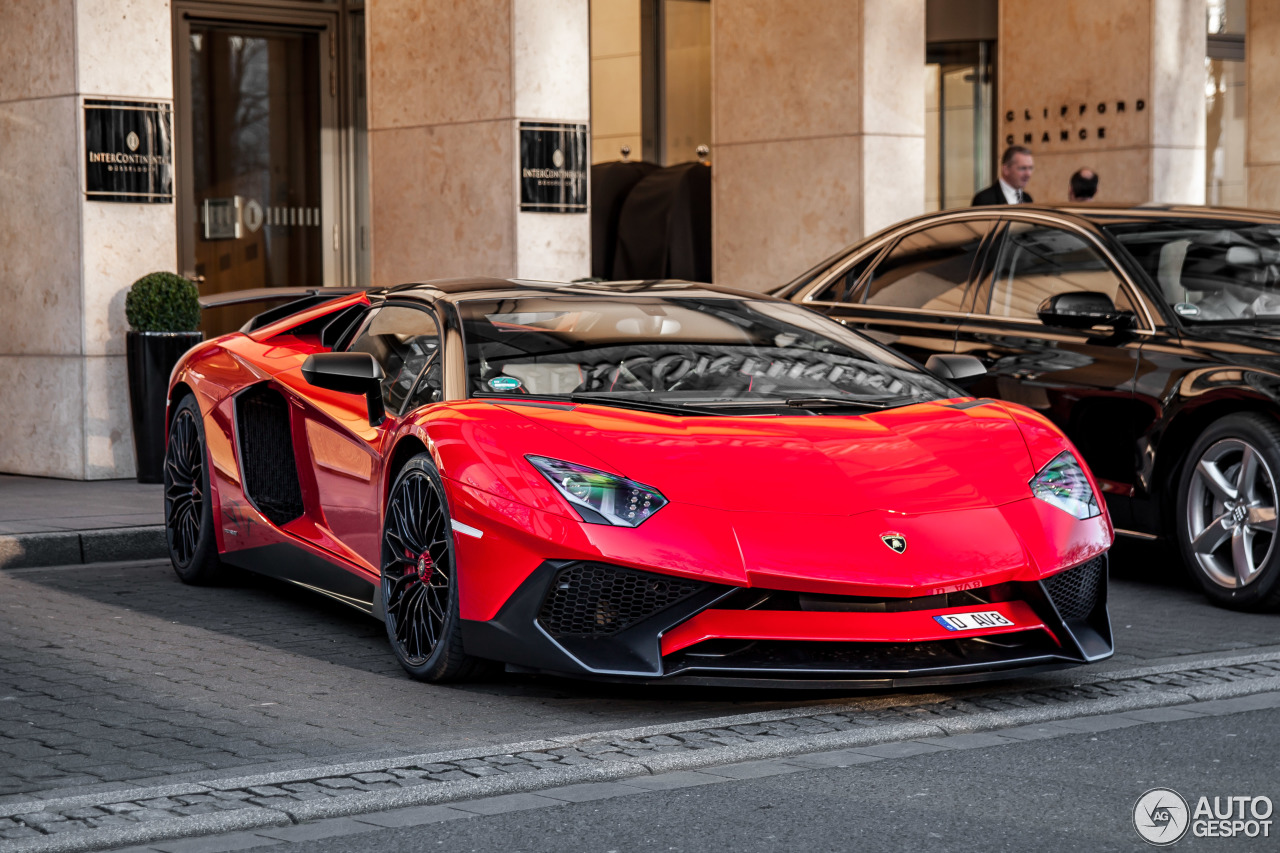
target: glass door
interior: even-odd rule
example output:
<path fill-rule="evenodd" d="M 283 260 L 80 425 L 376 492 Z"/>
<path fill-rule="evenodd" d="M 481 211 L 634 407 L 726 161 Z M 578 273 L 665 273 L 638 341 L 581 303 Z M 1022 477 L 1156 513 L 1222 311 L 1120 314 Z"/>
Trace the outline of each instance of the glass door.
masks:
<path fill-rule="evenodd" d="M 178 30 L 180 162 L 180 248 L 183 271 L 199 282 L 201 295 L 286 286 L 319 286 L 338 283 L 337 199 L 333 152 L 329 151 L 336 95 L 336 76 L 332 68 L 333 22 L 330 16 L 310 16 L 296 22 L 265 20 L 224 20 L 186 12 L 180 16 Z M 267 306 L 262 302 L 206 311 L 203 326 L 207 335 L 232 330 Z"/>
<path fill-rule="evenodd" d="M 934 210 L 968 206 L 973 194 L 994 181 L 994 119 L 993 42 L 933 42 L 927 45 L 926 72 L 926 210 Z"/>

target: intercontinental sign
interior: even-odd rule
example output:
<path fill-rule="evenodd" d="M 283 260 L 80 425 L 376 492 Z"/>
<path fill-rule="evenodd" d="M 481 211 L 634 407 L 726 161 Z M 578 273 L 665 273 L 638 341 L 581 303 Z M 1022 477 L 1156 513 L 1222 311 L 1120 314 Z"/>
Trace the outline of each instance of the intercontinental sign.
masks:
<path fill-rule="evenodd" d="M 586 212 L 588 208 L 587 189 L 588 177 L 587 128 L 585 124 L 534 122 L 519 122 L 520 164 L 520 210 L 527 212 L 570 213 Z"/>
<path fill-rule="evenodd" d="M 85 191 L 87 199 L 96 201 L 146 203 L 173 203 L 172 111 L 168 104 L 152 102 L 86 99 L 84 103 L 85 127 Z"/>

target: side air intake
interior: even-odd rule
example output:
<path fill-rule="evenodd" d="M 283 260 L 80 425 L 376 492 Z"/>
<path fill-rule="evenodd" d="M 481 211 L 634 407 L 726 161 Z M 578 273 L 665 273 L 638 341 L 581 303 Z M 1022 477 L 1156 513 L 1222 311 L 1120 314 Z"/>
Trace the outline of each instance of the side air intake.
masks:
<path fill-rule="evenodd" d="M 246 494 L 261 513 L 275 525 L 281 526 L 302 516 L 304 509 L 292 438 L 288 405 L 281 393 L 260 383 L 236 397 L 237 428 L 244 489 Z"/>

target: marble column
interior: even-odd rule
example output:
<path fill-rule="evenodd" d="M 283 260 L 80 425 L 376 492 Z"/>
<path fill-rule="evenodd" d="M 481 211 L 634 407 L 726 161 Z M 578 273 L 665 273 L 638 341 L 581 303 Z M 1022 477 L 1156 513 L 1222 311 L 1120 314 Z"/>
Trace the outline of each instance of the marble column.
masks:
<path fill-rule="evenodd" d="M 718 283 L 761 290 L 784 283 L 824 257 L 891 222 L 924 211 L 924 25 L 924 0 L 736 0 L 712 3 L 712 42 L 714 277 Z"/>
<path fill-rule="evenodd" d="M 370 0 L 367 10 L 369 132 L 373 283 L 383 285 L 442 277 L 483 275 L 564 280 L 590 275 L 590 231 L 588 214 L 519 213 L 518 126 L 520 121 L 590 122 L 589 0 Z"/>
<path fill-rule="evenodd" d="M 1250 207 L 1274 211 L 1280 209 L 1280 117 L 1275 108 L 1280 96 L 1280 0 L 1249 0 L 1246 40 L 1247 90 L 1248 101 L 1247 114 L 1246 169 L 1247 203 Z"/>
<path fill-rule="evenodd" d="M 1063 204 L 1068 200 L 1069 176 L 1080 167 L 1092 168 L 1101 176 L 1097 201 L 1109 203 L 1165 202 L 1199 204 L 1204 202 L 1205 74 L 1205 6 L 1203 0 L 1053 0 L 1001 0 L 999 7 L 998 68 L 998 149 L 1012 142 L 1032 148 L 1037 169 L 1028 189 L 1038 203 Z"/>
<path fill-rule="evenodd" d="M 52 3 L 0 3 L 0 151 L 6 152 L 0 170 L 0 291 L 6 304 L 0 318 L 0 472 L 84 479 L 134 476 L 134 465 L 123 352 L 125 339 L 124 295 L 132 281 L 148 272 L 176 268 L 176 235 L 174 205 L 96 202 L 85 200 L 83 102 L 86 97 L 172 102 L 171 18 L 168 0 L 63 1 Z"/>

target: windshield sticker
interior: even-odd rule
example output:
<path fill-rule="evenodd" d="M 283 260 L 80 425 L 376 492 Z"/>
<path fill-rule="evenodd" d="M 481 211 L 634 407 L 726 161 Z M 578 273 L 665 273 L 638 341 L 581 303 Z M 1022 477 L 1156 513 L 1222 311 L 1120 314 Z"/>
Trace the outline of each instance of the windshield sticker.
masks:
<path fill-rule="evenodd" d="M 487 383 L 491 390 L 498 392 L 506 392 L 518 390 L 522 387 L 521 381 L 517 378 L 509 376 L 499 376 L 489 379 Z"/>
<path fill-rule="evenodd" d="M 1198 306 L 1191 303 L 1182 302 L 1174 305 L 1174 310 L 1178 315 L 1188 317 L 1194 317 L 1200 315 L 1200 310 Z"/>

